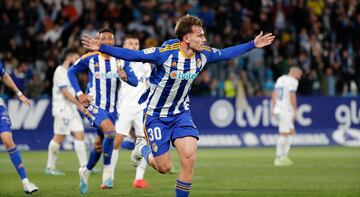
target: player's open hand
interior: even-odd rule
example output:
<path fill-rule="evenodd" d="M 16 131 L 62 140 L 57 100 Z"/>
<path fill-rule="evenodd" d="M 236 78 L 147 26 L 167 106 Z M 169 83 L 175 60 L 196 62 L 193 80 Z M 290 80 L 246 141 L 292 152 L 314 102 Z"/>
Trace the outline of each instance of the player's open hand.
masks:
<path fill-rule="evenodd" d="M 88 106 L 89 105 L 91 101 L 91 97 L 89 95 L 85 94 L 82 94 L 78 96 L 78 98 L 81 104 L 85 105 L 83 106 Z"/>
<path fill-rule="evenodd" d="M 28 98 L 23 95 L 20 96 L 18 96 L 19 100 L 21 100 L 25 105 L 30 106 L 30 101 L 27 99 Z"/>
<path fill-rule="evenodd" d="M 82 38 L 82 44 L 84 47 L 84 48 L 88 49 L 93 50 L 95 51 L 100 49 L 100 46 L 101 44 L 99 39 L 93 38 L 90 36 L 86 34 L 84 34 L 84 36 Z"/>
<path fill-rule="evenodd" d="M 254 39 L 254 41 L 256 48 L 261 48 L 271 44 L 274 41 L 275 37 L 272 33 L 269 33 L 265 35 L 264 36 L 262 30 L 259 35 Z"/>

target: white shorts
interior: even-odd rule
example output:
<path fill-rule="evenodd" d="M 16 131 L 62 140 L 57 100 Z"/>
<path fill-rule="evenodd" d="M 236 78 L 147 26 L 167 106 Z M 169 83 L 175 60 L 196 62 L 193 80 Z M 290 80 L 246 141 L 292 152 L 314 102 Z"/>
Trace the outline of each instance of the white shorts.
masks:
<path fill-rule="evenodd" d="M 278 131 L 282 133 L 290 133 L 295 128 L 294 125 L 294 117 L 293 112 L 281 112 L 277 114 L 278 120 Z"/>
<path fill-rule="evenodd" d="M 68 135 L 72 132 L 84 132 L 84 127 L 82 119 L 79 113 L 79 112 L 76 111 L 76 112 L 70 115 L 70 113 L 68 116 L 64 115 L 54 116 L 54 133 L 60 135 Z"/>
<path fill-rule="evenodd" d="M 117 120 L 115 125 L 116 131 L 119 134 L 123 134 L 121 135 L 128 136 L 130 133 L 130 129 L 133 128 L 134 128 L 136 136 L 145 137 L 144 131 L 143 118 L 144 114 L 143 111 L 140 111 L 136 113 L 129 113 L 125 111 L 121 112 L 120 112 Z"/>

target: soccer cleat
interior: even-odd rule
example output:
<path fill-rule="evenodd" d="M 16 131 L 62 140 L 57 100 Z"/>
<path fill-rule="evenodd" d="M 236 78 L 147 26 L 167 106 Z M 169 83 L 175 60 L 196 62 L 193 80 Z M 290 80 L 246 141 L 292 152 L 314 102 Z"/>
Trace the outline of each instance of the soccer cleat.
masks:
<path fill-rule="evenodd" d="M 112 170 L 110 166 L 106 167 L 104 167 L 103 172 L 102 180 L 103 182 L 100 187 L 102 189 L 111 189 L 113 186 L 112 174 L 111 170 Z"/>
<path fill-rule="evenodd" d="M 274 165 L 279 167 L 286 166 L 287 166 L 285 162 L 284 163 L 283 159 L 276 158 L 274 161 Z"/>
<path fill-rule="evenodd" d="M 149 188 L 149 184 L 144 180 L 140 179 L 136 180 L 134 180 L 133 184 L 133 188 L 145 188 L 143 189 Z"/>
<path fill-rule="evenodd" d="M 135 167 L 139 166 L 142 158 L 143 157 L 141 151 L 142 148 L 147 145 L 145 138 L 138 137 L 135 144 L 135 147 L 131 154 L 131 162 L 134 167 Z"/>
<path fill-rule="evenodd" d="M 29 182 L 25 184 L 23 184 L 24 192 L 27 194 L 31 194 L 38 191 L 40 189 L 33 183 Z"/>
<path fill-rule="evenodd" d="M 82 167 L 80 168 L 79 169 L 80 182 L 79 186 L 80 192 L 82 194 L 84 194 L 88 192 L 88 182 L 90 173 L 91 172 L 87 170 L 86 167 Z"/>
<path fill-rule="evenodd" d="M 65 174 L 65 173 L 57 169 L 45 168 L 45 174 L 47 175 L 60 176 L 64 176 Z"/>
<path fill-rule="evenodd" d="M 287 164 L 287 166 L 289 166 L 293 164 L 293 160 L 292 162 L 288 157 L 284 157 L 283 159 L 282 157 L 283 162 Z"/>

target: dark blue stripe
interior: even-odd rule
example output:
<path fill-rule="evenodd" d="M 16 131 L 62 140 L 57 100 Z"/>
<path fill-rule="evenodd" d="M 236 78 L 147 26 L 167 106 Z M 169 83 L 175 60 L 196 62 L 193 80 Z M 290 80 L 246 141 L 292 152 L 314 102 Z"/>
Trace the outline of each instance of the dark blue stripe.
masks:
<path fill-rule="evenodd" d="M 95 98 L 95 104 L 96 106 L 100 106 L 101 95 L 100 92 L 100 74 L 99 70 L 100 72 L 99 65 L 99 55 L 96 55 L 94 59 L 94 72 L 95 72 L 93 77 L 95 77 L 95 87 L 96 91 Z M 96 65 L 98 66 L 95 66 Z"/>
<path fill-rule="evenodd" d="M 183 93 L 186 85 L 188 81 L 189 80 L 182 80 L 180 84 L 179 88 L 172 104 L 170 108 L 169 109 L 168 115 L 173 115 L 174 113 L 175 108 L 178 103 L 179 99 L 180 100 Z M 190 71 L 190 65 L 191 59 L 185 59 L 184 68 L 183 74 Z"/>
<path fill-rule="evenodd" d="M 114 112 L 118 113 L 117 112 L 117 108 L 118 94 L 120 86 L 120 79 L 117 79 L 116 84 L 115 97 L 115 101 Z"/>
<path fill-rule="evenodd" d="M 87 95 L 90 91 L 90 90 L 93 86 L 93 74 L 90 70 L 88 73 L 88 82 L 86 92 Z"/>
<path fill-rule="evenodd" d="M 110 99 L 111 93 L 111 80 L 113 79 L 109 78 L 106 78 L 106 101 L 105 110 L 108 111 L 110 110 L 110 105 L 111 97 Z M 111 73 L 111 69 L 110 60 L 105 60 L 105 69 L 106 73 L 105 74 L 109 73 L 110 71 Z"/>
<path fill-rule="evenodd" d="M 149 80 L 151 84 L 155 84 L 157 85 L 161 80 L 164 77 L 165 73 L 165 68 L 162 66 L 154 66 L 154 67 L 151 73 Z"/>
<path fill-rule="evenodd" d="M 187 92 L 184 96 L 184 100 L 182 104 L 179 105 L 179 111 L 181 112 L 185 110 L 184 107 L 185 109 L 184 103 L 185 105 L 186 99 L 188 96 L 190 92 L 192 86 L 191 84 Z M 199 74 L 200 70 L 201 72 L 202 66 L 201 64 L 199 67 L 197 65 L 196 74 Z M 200 62 L 201 61 L 201 57 L 200 53 L 196 53 L 196 59 L 195 57 L 196 61 L 200 58 Z"/>
<path fill-rule="evenodd" d="M 155 109 L 154 110 L 154 115 L 159 115 L 171 91 L 173 85 L 175 81 L 175 79 L 173 79 L 170 77 L 170 73 L 177 70 L 178 58 L 178 54 L 179 50 L 174 50 L 172 59 L 170 69 L 169 77 L 163 90 L 160 96 L 160 98 L 157 104 Z M 176 64 L 176 66 L 172 66 L 173 64 L 174 61 Z"/>

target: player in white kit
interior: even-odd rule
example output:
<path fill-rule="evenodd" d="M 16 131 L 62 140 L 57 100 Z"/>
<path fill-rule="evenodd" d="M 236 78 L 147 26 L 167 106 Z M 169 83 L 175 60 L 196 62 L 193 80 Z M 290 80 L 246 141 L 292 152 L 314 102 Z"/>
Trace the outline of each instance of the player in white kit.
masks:
<path fill-rule="evenodd" d="M 288 166 L 294 163 L 288 158 L 288 154 L 290 149 L 291 144 L 292 136 L 296 134 L 294 123 L 295 119 L 296 121 L 297 109 L 296 93 L 298 86 L 298 80 L 300 80 L 302 74 L 302 70 L 297 67 L 291 67 L 288 74 L 282 76 L 277 79 L 274 90 L 272 96 L 273 115 L 278 119 L 279 137 L 276 146 L 276 157 L 274 161 L 274 166 Z"/>
<path fill-rule="evenodd" d="M 149 79 L 151 72 L 151 66 L 149 63 L 133 62 L 129 62 L 123 61 L 122 63 L 130 65 L 138 79 L 139 83 L 136 87 L 131 86 L 125 83 L 121 83 L 121 87 L 119 91 L 118 108 L 118 119 L 115 126 L 116 130 L 116 136 L 114 142 L 114 148 L 111 162 L 113 169 L 112 171 L 114 180 L 114 174 L 118 158 L 118 154 L 119 148 L 125 137 L 129 136 L 131 128 L 134 128 L 135 134 L 136 136 L 145 137 L 143 121 L 145 104 L 139 105 L 138 101 L 142 95 L 147 89 L 149 85 Z M 147 182 L 143 180 L 145 171 L 147 164 L 144 158 L 141 163 L 136 169 L 136 174 L 135 179 L 133 183 L 133 188 L 147 188 L 148 186 Z M 123 47 L 134 50 L 139 50 L 140 47 L 139 40 L 137 37 L 129 35 L 125 38 L 123 43 Z"/>
<path fill-rule="evenodd" d="M 67 135 L 69 135 L 72 131 L 74 138 L 74 148 L 78 158 L 80 166 L 85 166 L 87 161 L 86 150 L 86 146 L 84 140 L 84 128 L 82 119 L 77 109 L 84 111 L 84 107 L 75 97 L 75 92 L 69 81 L 67 74 L 68 68 L 79 58 L 79 54 L 73 50 L 67 50 L 64 55 L 65 60 L 62 65 L 58 66 L 55 71 L 53 79 L 52 100 L 52 112 L 54 119 L 54 135 L 48 146 L 48 159 L 45 171 L 46 174 L 51 175 L 65 175 L 65 173 L 56 169 L 56 163 L 61 144 Z"/>

